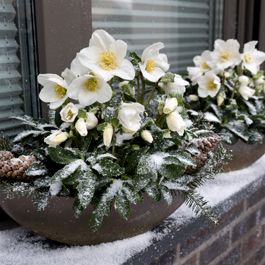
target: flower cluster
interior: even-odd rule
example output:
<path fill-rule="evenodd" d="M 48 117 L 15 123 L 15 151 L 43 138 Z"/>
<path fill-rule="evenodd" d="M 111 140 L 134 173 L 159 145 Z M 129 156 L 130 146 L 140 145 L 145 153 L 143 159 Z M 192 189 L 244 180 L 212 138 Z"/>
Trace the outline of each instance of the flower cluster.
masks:
<path fill-rule="evenodd" d="M 186 101 L 193 110 L 200 110 L 206 113 L 206 117 L 210 121 L 216 123 L 216 131 L 223 136 L 223 141 L 233 145 L 239 138 L 248 143 L 252 143 L 261 142 L 263 137 L 265 113 L 264 106 L 264 97 L 261 92 L 265 92 L 265 81 L 263 71 L 260 71 L 260 66 L 265 60 L 265 53 L 256 49 L 257 41 L 251 41 L 245 44 L 243 50 L 243 54 L 239 52 L 240 45 L 237 40 L 231 39 L 225 41 L 216 39 L 213 52 L 205 51 L 199 56 L 194 57 L 193 61 L 196 67 L 188 67 L 188 79 L 191 85 L 186 95 Z"/>
<path fill-rule="evenodd" d="M 161 87 L 166 95 L 159 104 L 165 106 L 159 117 L 165 116 L 168 129 L 182 136 L 184 133 L 185 123 L 182 117 L 178 112 L 178 99 L 172 95 L 170 97 L 170 92 L 174 91 L 179 94 L 183 94 L 188 83 L 178 75 L 169 74 L 165 77 L 165 73 L 169 68 L 168 60 L 166 55 L 159 52 L 164 46 L 163 43 L 156 43 L 146 48 L 143 52 L 141 58 L 137 58 L 138 77 L 136 74 L 134 65 L 129 60 L 125 59 L 127 51 L 127 44 L 120 40 L 114 40 L 105 30 L 98 30 L 93 33 L 88 47 L 80 51 L 72 62 L 70 69 L 66 68 L 60 76 L 52 74 L 41 74 L 37 77 L 39 82 L 43 87 L 39 96 L 42 101 L 49 103 L 51 109 L 56 109 L 61 108 L 60 113 L 61 119 L 64 123 L 62 131 L 56 130 L 44 140 L 50 146 L 54 147 L 70 138 L 74 137 L 73 128 L 82 136 L 86 136 L 88 132 L 98 125 L 99 120 L 104 121 L 104 111 L 110 111 L 109 105 L 112 98 L 114 89 L 112 85 L 113 81 L 118 77 L 122 82 L 118 85 L 122 94 L 126 94 L 132 98 L 128 100 L 122 97 L 116 110 L 112 117 L 117 120 L 116 128 L 120 125 L 120 132 L 130 135 L 135 135 L 140 129 L 143 122 L 144 112 L 151 99 L 150 97 L 144 105 L 145 87 L 145 79 L 154 83 L 154 89 L 152 96 L 157 87 Z M 104 125 L 103 132 L 103 141 L 106 146 L 110 146 L 116 132 L 113 124 L 109 123 Z M 138 84 L 137 91 L 138 94 L 137 99 L 139 102 L 134 101 L 135 89 L 132 81 L 135 77 L 142 80 L 142 95 Z M 146 135 L 149 136 L 147 142 L 152 142 L 152 136 L 149 131 L 140 134 L 146 141 Z M 75 103 L 70 102 L 71 99 Z"/>

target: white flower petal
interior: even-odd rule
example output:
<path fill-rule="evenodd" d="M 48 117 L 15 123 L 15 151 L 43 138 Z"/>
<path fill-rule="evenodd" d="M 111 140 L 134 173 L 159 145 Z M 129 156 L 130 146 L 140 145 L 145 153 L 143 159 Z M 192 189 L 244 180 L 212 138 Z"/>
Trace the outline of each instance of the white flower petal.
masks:
<path fill-rule="evenodd" d="M 114 42 L 110 45 L 110 49 L 109 47 L 110 52 L 114 52 L 115 56 L 117 59 L 117 65 L 120 66 L 121 66 L 123 60 L 126 55 L 127 51 L 127 45 L 124 41 L 120 40 L 118 40 Z"/>
<path fill-rule="evenodd" d="M 250 52 L 254 52 L 256 44 L 259 42 L 257 41 L 251 41 L 249 42 L 244 44 L 244 46 L 243 53 Z"/>
<path fill-rule="evenodd" d="M 155 43 L 146 48 L 143 52 L 141 58 L 142 62 L 145 62 L 147 58 L 146 59 L 147 55 L 149 58 L 150 54 L 150 53 L 154 55 L 157 54 L 160 49 L 164 48 L 164 44 L 162 42 L 158 42 L 156 43 Z"/>
<path fill-rule="evenodd" d="M 96 47 L 100 49 L 102 51 L 108 50 L 110 46 L 115 40 L 113 37 L 104 30 L 97 30 L 95 31 L 94 31 L 91 37 L 89 45 L 91 47 Z"/>
<path fill-rule="evenodd" d="M 103 103 L 107 102 L 111 99 L 112 95 L 112 90 L 108 83 L 105 82 L 100 88 L 99 86 L 96 92 L 97 92 L 97 100 L 99 103 Z"/>
<path fill-rule="evenodd" d="M 64 96 L 64 97 L 59 100 L 55 102 L 51 102 L 50 105 L 50 109 L 56 109 L 60 107 L 65 101 L 67 99 L 67 95 Z"/>

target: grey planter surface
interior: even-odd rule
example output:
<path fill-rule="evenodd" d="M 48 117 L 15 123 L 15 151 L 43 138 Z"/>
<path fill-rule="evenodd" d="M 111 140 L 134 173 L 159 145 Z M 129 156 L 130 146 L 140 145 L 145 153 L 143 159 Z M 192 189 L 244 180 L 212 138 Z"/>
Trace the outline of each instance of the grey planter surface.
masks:
<path fill-rule="evenodd" d="M 92 204 L 87 207 L 79 219 L 75 219 L 72 207 L 75 198 L 67 197 L 56 197 L 50 201 L 44 211 L 39 212 L 35 209 L 31 200 L 26 198 L 22 199 L 5 199 L 6 195 L 0 191 L 0 199 L 1 205 L 8 215 L 23 226 L 40 235 L 59 242 L 71 245 L 93 245 L 128 238 L 146 232 L 159 224 L 181 206 L 183 202 L 180 196 L 174 196 L 172 205 L 168 206 L 163 198 L 158 202 L 151 199 L 144 193 L 144 202 L 135 204 L 131 204 L 131 213 L 128 221 L 122 219 L 116 211 L 112 208 L 111 214 L 108 218 L 104 218 L 102 226 L 96 232 L 92 232 L 89 225 L 89 218 L 93 210 Z"/>

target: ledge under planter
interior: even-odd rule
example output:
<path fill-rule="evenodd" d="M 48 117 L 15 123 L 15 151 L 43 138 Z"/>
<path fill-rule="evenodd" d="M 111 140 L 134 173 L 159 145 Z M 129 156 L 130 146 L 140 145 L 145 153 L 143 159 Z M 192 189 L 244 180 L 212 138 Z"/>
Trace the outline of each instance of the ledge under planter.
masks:
<path fill-rule="evenodd" d="M 180 195 L 174 196 L 172 204 L 169 207 L 164 199 L 158 202 L 153 200 L 144 193 L 144 201 L 136 204 L 131 204 L 131 213 L 128 222 L 120 217 L 117 211 L 112 210 L 110 216 L 104 219 L 102 226 L 94 233 L 89 226 L 89 218 L 93 210 L 92 204 L 87 207 L 79 218 L 75 218 L 72 208 L 75 199 L 70 197 L 56 197 L 50 201 L 49 205 L 42 211 L 38 212 L 35 208 L 30 198 L 23 198 L 5 199 L 6 195 L 0 191 L 0 199 L 2 208 L 17 222 L 23 226 L 40 235 L 59 242 L 71 245 L 94 245 L 107 242 L 112 242 L 116 240 L 120 240 L 138 235 L 146 232 L 155 227 L 180 207 L 183 202 Z"/>
<path fill-rule="evenodd" d="M 227 153 L 233 154 L 232 155 L 232 159 L 228 160 L 228 164 L 224 165 L 224 171 L 226 172 L 238 170 L 246 168 L 253 164 L 256 161 L 265 154 L 265 136 L 262 143 L 254 145 L 250 145 L 245 143 L 241 140 L 239 139 L 236 144 L 232 145 L 229 145 L 225 143 L 222 143 L 224 147 L 228 150 L 232 150 Z"/>

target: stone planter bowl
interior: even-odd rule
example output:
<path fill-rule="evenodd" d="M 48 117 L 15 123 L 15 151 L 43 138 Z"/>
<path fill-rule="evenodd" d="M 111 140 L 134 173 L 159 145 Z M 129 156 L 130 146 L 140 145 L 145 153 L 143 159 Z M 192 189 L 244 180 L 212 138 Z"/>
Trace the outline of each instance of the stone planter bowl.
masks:
<path fill-rule="evenodd" d="M 68 197 L 56 197 L 50 201 L 48 205 L 44 211 L 38 212 L 34 207 L 32 201 L 28 198 L 16 199 L 6 199 L 6 195 L 0 190 L 0 199 L 1 205 L 8 215 L 21 225 L 38 234 L 47 238 L 63 243 L 71 245 L 92 245 L 119 240 L 135 236 L 148 231 L 156 226 L 180 207 L 183 202 L 180 196 L 174 196 L 172 204 L 168 207 L 164 199 L 158 202 L 154 201 L 144 194 L 144 202 L 135 204 L 131 204 L 131 213 L 128 221 L 122 219 L 116 211 L 112 208 L 111 214 L 108 218 L 104 218 L 102 226 L 96 232 L 92 232 L 89 225 L 89 218 L 93 210 L 91 205 L 84 211 L 80 218 L 76 219 L 72 209 L 74 198 Z"/>
<path fill-rule="evenodd" d="M 265 154 L 265 136 L 263 142 L 264 143 L 253 145 L 249 145 L 245 143 L 239 139 L 236 144 L 232 145 L 227 145 L 229 144 L 222 143 L 226 149 L 231 150 L 231 151 L 227 152 L 233 155 L 232 160 L 227 160 L 228 164 L 224 166 L 225 172 L 233 171 L 242 169 L 247 167 L 251 165 L 262 156 Z"/>

